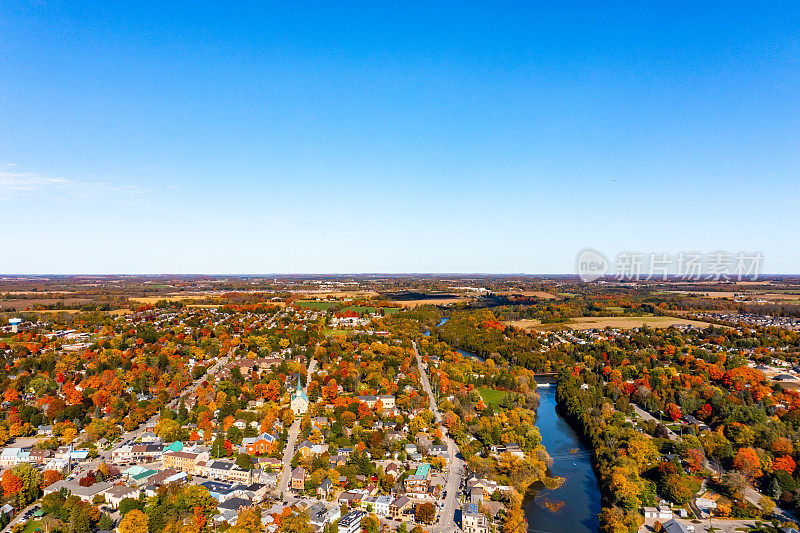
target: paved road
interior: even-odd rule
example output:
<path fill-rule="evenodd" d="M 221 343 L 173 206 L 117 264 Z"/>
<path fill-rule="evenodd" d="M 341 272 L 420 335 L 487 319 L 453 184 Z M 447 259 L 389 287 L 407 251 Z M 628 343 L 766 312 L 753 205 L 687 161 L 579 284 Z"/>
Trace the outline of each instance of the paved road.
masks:
<path fill-rule="evenodd" d="M 465 474 L 465 461 L 459 457 L 459 450 L 457 444 L 446 434 L 444 440 L 448 447 L 448 451 L 450 470 L 446 485 L 446 498 L 437 523 L 433 526 L 426 529 L 432 533 L 462 531 L 455 522 L 455 514 L 461 483 Z M 438 422 L 442 422 L 442 416 L 435 402 L 427 374 L 423 367 L 422 359 L 417 349 L 416 343 L 413 343 L 421 378 L 423 388 L 429 397 L 430 407 Z M 446 428 L 442 427 L 443 433 Z"/>
<path fill-rule="evenodd" d="M 631 403 L 637 415 L 643 419 L 655 421 L 657 423 L 661 422 L 649 413 L 638 406 L 638 405 Z M 678 435 L 675 432 L 668 428 L 666 428 L 667 433 L 669 440 L 675 441 L 678 439 Z"/>
<path fill-rule="evenodd" d="M 283 469 L 279 483 L 276 488 L 277 495 L 283 494 L 285 500 L 288 495 L 287 491 L 289 484 L 289 480 L 291 473 L 291 461 L 294 455 L 300 431 L 301 418 L 297 418 L 293 423 L 288 432 L 288 439 L 284 450 L 283 461 Z M 306 382 L 302 390 L 307 393 L 308 382 L 316 364 L 313 357 L 309 363 Z"/>
<path fill-rule="evenodd" d="M 29 510 L 37 509 L 40 507 L 40 503 L 38 501 L 31 504 L 24 509 L 13 518 L 5 528 L 3 528 L 2 533 L 6 533 L 11 531 L 12 527 L 19 522 L 21 517 Z"/>

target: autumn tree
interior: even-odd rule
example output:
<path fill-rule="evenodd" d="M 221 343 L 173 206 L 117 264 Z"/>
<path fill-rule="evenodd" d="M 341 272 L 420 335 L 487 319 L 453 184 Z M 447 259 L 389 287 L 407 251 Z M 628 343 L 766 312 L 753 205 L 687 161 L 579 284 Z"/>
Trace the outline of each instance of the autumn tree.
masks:
<path fill-rule="evenodd" d="M 280 531 L 284 533 L 312 533 L 312 529 L 309 517 L 307 513 L 292 513 L 281 518 L 280 525 Z"/>
<path fill-rule="evenodd" d="M 3 493 L 5 497 L 9 498 L 17 495 L 22 488 L 22 480 L 10 470 L 7 470 L 3 473 L 2 480 Z"/>
<path fill-rule="evenodd" d="M 133 510 L 128 513 L 125 516 L 120 522 L 118 527 L 119 533 L 148 533 L 148 524 L 147 515 L 143 512 L 139 510 Z"/>
<path fill-rule="evenodd" d="M 235 526 L 231 531 L 233 533 L 259 533 L 264 530 L 261 518 L 261 512 L 260 508 L 254 506 L 240 510 Z"/>
<path fill-rule="evenodd" d="M 749 480 L 756 478 L 761 476 L 762 472 L 760 468 L 760 459 L 756 451 L 752 448 L 747 447 L 745 448 L 741 448 L 736 454 L 733 461 L 733 467 L 740 472 Z"/>
<path fill-rule="evenodd" d="M 63 474 L 59 471 L 53 470 L 46 470 L 43 472 L 42 479 L 41 488 L 43 489 L 60 480 L 63 480 L 64 478 Z"/>
<path fill-rule="evenodd" d="M 681 410 L 679 406 L 673 403 L 668 403 L 665 408 L 666 413 L 672 421 L 678 421 L 681 417 Z"/>
<path fill-rule="evenodd" d="M 775 459 L 772 466 L 773 471 L 782 470 L 790 474 L 793 474 L 796 467 L 796 463 L 792 457 L 788 455 L 784 455 Z"/>
<path fill-rule="evenodd" d="M 414 510 L 415 516 L 416 519 L 421 522 L 431 524 L 435 518 L 436 511 L 434 506 L 431 502 L 426 502 L 416 506 Z"/>

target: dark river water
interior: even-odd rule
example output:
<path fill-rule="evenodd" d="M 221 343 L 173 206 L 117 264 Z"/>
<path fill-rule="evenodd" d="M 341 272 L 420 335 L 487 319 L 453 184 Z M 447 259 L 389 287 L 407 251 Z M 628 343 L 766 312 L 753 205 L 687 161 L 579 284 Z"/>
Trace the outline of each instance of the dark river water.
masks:
<path fill-rule="evenodd" d="M 537 414 L 536 424 L 542 436 L 542 442 L 554 461 L 551 471 L 553 476 L 562 476 L 567 479 L 562 486 L 554 490 L 549 490 L 543 487 L 528 495 L 523 508 L 530 533 L 557 532 L 574 533 L 599 532 L 598 515 L 601 509 L 600 492 L 597 479 L 592 467 L 591 451 L 580 439 L 578 435 L 556 411 L 555 384 L 547 388 L 539 388 L 540 404 Z M 544 506 L 548 502 L 565 502 L 560 509 L 553 511 Z"/>
<path fill-rule="evenodd" d="M 523 508 L 528 524 L 528 533 L 599 533 L 599 523 L 598 516 L 601 509 L 601 500 L 598 482 L 592 466 L 591 449 L 582 442 L 579 436 L 556 410 L 555 382 L 549 387 L 541 387 L 537 389 L 540 395 L 540 403 L 537 413 L 536 424 L 539 429 L 543 443 L 554 462 L 551 472 L 552 476 L 563 476 L 566 480 L 561 487 L 552 490 L 542 487 L 532 491 L 526 497 Z M 483 361 L 483 357 L 463 349 L 456 350 L 464 356 L 476 358 Z M 543 504 L 565 502 L 558 510 L 552 511 Z M 443 318 L 437 326 L 444 324 L 448 318 Z"/>

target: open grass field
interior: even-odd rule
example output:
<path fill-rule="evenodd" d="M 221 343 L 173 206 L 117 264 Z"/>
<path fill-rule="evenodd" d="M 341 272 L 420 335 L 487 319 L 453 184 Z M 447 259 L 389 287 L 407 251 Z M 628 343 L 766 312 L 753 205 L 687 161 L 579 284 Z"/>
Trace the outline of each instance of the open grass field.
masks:
<path fill-rule="evenodd" d="M 331 307 L 342 305 L 343 302 L 333 301 L 300 300 L 293 302 L 293 304 L 299 307 L 309 309 L 327 310 L 333 308 Z"/>
<path fill-rule="evenodd" d="M 485 388 L 481 386 L 478 390 L 484 402 L 487 406 L 491 406 L 495 410 L 497 410 L 499 403 L 504 399 L 508 392 Z"/>
<path fill-rule="evenodd" d="M 540 291 L 510 291 L 501 291 L 496 294 L 512 296 L 513 295 L 519 295 L 527 297 L 534 297 L 548 300 L 557 299 L 559 297 L 555 295 L 548 292 Z"/>
<path fill-rule="evenodd" d="M 700 327 L 707 327 L 711 323 L 672 317 L 656 316 L 648 316 L 646 317 L 586 317 L 574 318 L 562 323 L 546 324 L 542 324 L 538 326 L 533 326 L 533 329 L 544 330 L 573 329 L 573 330 L 602 329 L 609 327 L 623 329 L 629 329 L 641 327 L 645 325 L 655 328 L 665 328 L 675 325 L 683 324 L 688 325 L 694 325 Z"/>
<path fill-rule="evenodd" d="M 21 533 L 33 533 L 38 530 L 43 530 L 43 524 L 40 520 L 32 519 L 27 522 L 25 526 Z"/>
<path fill-rule="evenodd" d="M 471 298 L 465 297 L 447 297 L 445 298 L 436 298 L 413 300 L 400 300 L 392 301 L 391 303 L 397 306 L 410 309 L 425 305 L 439 306 L 440 305 L 449 305 L 463 302 L 467 302 L 471 300 Z"/>
<path fill-rule="evenodd" d="M 541 321 L 537 319 L 519 319 L 517 320 L 509 321 L 505 322 L 505 324 L 517 327 L 526 330 L 532 329 L 537 326 L 541 325 Z"/>
<path fill-rule="evenodd" d="M 184 301 L 188 300 L 204 298 L 211 296 L 209 293 L 194 293 L 192 294 L 182 294 L 178 295 L 172 294 L 168 294 L 157 296 L 135 297 L 128 297 L 131 301 L 144 304 L 154 304 L 159 301 L 166 300 L 170 302 Z"/>

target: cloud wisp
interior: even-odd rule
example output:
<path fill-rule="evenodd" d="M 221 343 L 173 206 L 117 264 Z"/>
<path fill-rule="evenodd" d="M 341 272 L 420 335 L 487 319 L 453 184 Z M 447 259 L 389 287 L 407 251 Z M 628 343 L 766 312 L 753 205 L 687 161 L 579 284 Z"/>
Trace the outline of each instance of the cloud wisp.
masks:
<path fill-rule="evenodd" d="M 70 197 L 76 199 L 91 199 L 126 196 L 138 196 L 147 192 L 140 187 L 133 185 L 123 185 L 100 181 L 78 181 L 61 177 L 47 176 L 34 173 L 0 169 L 0 201 L 6 201 L 21 197 L 36 196 L 46 194 L 55 194 L 62 197 Z"/>

